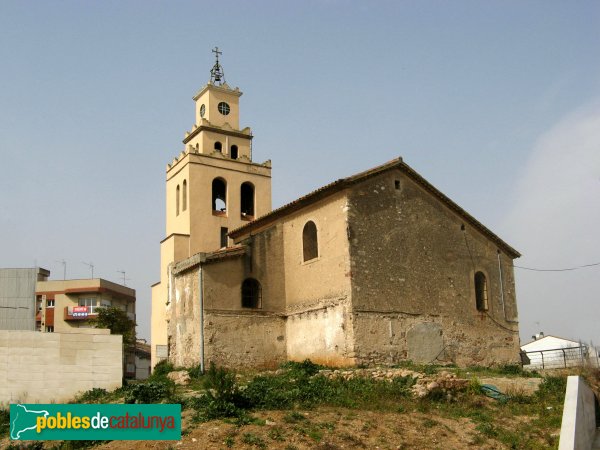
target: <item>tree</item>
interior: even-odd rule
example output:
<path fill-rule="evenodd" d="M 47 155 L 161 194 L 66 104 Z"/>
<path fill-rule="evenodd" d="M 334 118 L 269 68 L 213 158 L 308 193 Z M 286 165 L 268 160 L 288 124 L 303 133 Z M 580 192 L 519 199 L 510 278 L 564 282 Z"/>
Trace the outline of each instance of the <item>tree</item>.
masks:
<path fill-rule="evenodd" d="M 98 308 L 98 316 L 95 318 L 88 321 L 97 328 L 109 328 L 112 334 L 119 334 L 123 336 L 123 346 L 134 345 L 136 341 L 135 332 L 136 323 L 128 317 L 126 312 L 117 307 L 112 306 L 106 307 Z"/>

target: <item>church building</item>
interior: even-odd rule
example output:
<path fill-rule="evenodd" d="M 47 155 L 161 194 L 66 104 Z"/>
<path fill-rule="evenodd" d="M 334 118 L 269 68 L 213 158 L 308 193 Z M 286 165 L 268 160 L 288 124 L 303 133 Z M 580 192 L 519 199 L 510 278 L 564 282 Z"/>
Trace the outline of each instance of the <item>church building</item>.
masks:
<path fill-rule="evenodd" d="M 211 362 L 228 367 L 275 367 L 286 360 L 305 360 L 336 366 L 394 364 L 403 361 L 486 365 L 519 363 L 519 339 L 513 262 L 520 254 L 422 177 L 400 158 L 333 182 L 273 211 L 271 207 L 271 162 L 257 163 L 252 160 L 252 132 L 239 124 L 240 90 L 226 84 L 217 48 L 210 81 L 195 95 L 195 123 L 183 140 L 185 148 L 166 168 L 166 236 L 161 243 L 160 281 L 152 286 L 152 365 L 165 358 L 178 366 L 207 365 Z"/>

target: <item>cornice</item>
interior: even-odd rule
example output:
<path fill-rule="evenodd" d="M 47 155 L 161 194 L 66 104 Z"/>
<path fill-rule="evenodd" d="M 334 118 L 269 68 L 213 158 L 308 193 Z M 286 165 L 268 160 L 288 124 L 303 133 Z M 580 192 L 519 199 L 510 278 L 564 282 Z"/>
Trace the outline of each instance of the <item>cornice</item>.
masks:
<path fill-rule="evenodd" d="M 183 143 L 186 144 L 191 141 L 191 139 L 197 135 L 202 131 L 209 131 L 230 136 L 248 139 L 250 140 L 253 138 L 252 134 L 246 134 L 241 131 L 229 130 L 213 126 L 200 125 L 184 138 Z"/>

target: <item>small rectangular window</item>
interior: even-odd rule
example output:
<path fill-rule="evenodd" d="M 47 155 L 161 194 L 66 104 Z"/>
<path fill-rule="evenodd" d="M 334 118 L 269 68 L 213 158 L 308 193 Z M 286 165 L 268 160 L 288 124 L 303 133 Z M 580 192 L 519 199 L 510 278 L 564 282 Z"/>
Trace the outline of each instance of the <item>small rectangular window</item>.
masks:
<path fill-rule="evenodd" d="M 53 308 L 55 305 L 55 300 L 53 299 L 48 299 L 46 304 L 47 308 Z"/>
<path fill-rule="evenodd" d="M 156 351 L 156 355 L 157 359 L 164 359 L 168 358 L 168 346 L 166 345 L 156 345 L 155 347 Z"/>
<path fill-rule="evenodd" d="M 46 326 L 46 332 L 54 332 L 54 326 Z"/>
<path fill-rule="evenodd" d="M 221 248 L 226 247 L 227 247 L 228 240 L 227 236 L 228 232 L 228 228 L 224 227 L 221 227 L 220 236 L 220 244 Z"/>
<path fill-rule="evenodd" d="M 398 190 L 400 189 L 400 180 L 395 180 L 395 189 Z"/>

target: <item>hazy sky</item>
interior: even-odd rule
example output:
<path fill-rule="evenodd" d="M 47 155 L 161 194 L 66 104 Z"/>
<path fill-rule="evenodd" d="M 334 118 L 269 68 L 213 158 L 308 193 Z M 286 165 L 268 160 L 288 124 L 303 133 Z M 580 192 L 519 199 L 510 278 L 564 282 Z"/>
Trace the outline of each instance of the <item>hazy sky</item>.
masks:
<path fill-rule="evenodd" d="M 241 125 L 253 128 L 254 161 L 273 160 L 273 207 L 279 206 L 326 183 L 399 157 L 523 254 L 516 265 L 535 268 L 566 268 L 600 262 L 600 7 L 599 1 L 281 1 L 48 1 L 0 0 L 0 243 L 0 267 L 43 266 L 62 279 L 61 259 L 67 260 L 67 278 L 89 278 L 91 270 L 81 262 L 94 262 L 96 275 L 117 282 L 125 269 L 129 285 L 137 290 L 139 334 L 149 339 L 150 285 L 159 280 L 159 241 L 164 238 L 164 173 L 166 164 L 183 149 L 182 138 L 194 121 L 193 95 L 208 81 L 215 45 L 223 50 L 222 62 L 228 84 L 242 88 Z M 600 266 L 565 272 L 534 272 L 515 268 L 522 342 L 537 331 L 600 343 Z"/>

